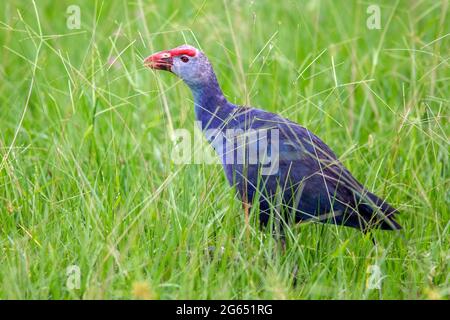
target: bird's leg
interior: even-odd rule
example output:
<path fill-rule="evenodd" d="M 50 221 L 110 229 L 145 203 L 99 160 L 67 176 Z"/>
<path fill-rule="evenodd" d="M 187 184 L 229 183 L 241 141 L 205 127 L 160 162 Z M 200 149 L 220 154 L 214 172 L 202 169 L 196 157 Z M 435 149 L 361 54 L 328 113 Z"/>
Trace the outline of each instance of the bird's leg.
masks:
<path fill-rule="evenodd" d="M 279 241 L 279 244 L 281 247 L 281 253 L 284 257 L 285 256 L 287 251 L 287 245 L 285 232 L 283 227 L 281 227 L 276 233 L 275 235 Z M 293 269 L 292 274 L 292 281 L 293 287 L 296 287 L 298 278 L 299 268 L 298 263 L 296 262 Z M 279 246 L 277 247 L 280 248 Z"/>
<path fill-rule="evenodd" d="M 377 247 L 377 242 L 375 237 L 372 232 L 371 234 L 370 232 L 370 237 L 372 242 L 375 247 Z"/>
<path fill-rule="evenodd" d="M 250 228 L 249 223 L 249 210 L 251 206 L 251 204 L 247 202 L 247 200 L 248 199 L 244 198 L 242 204 L 244 210 L 244 214 L 245 224 L 247 236 L 249 236 L 249 232 Z"/>
<path fill-rule="evenodd" d="M 249 223 L 249 212 L 251 205 L 248 201 L 247 192 L 244 192 L 242 198 L 242 204 L 244 211 L 245 226 L 246 230 L 247 237 L 249 237 L 250 226 Z"/>
<path fill-rule="evenodd" d="M 275 236 L 281 246 L 281 251 L 283 255 L 286 253 L 286 240 L 285 236 L 284 229 L 283 227 L 279 226 L 275 232 Z"/>
<path fill-rule="evenodd" d="M 370 239 L 375 247 L 377 246 L 377 242 L 375 237 L 371 229 L 369 228 L 367 228 L 362 231 L 365 236 L 368 234 Z"/>
<path fill-rule="evenodd" d="M 297 262 L 294 266 L 294 269 L 292 273 L 293 283 L 293 287 L 297 287 L 298 274 L 299 268 L 298 269 L 298 265 Z"/>

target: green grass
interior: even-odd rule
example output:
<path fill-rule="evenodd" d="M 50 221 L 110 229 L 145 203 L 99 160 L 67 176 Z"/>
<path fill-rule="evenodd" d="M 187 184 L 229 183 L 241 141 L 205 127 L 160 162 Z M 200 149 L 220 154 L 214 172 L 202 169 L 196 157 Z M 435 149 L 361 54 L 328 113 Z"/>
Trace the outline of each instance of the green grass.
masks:
<path fill-rule="evenodd" d="M 36 1 L 35 5 L 30 1 L 3 1 L 0 10 L 0 299 L 206 298 L 355 299 L 448 299 L 450 295 L 449 254 L 450 187 L 449 170 L 449 66 L 450 30 L 448 1 L 285 1 L 277 5 L 272 1 L 159 1 L 154 3 L 141 1 Z M 243 213 L 231 187 L 227 184 L 220 165 L 179 165 L 172 162 L 171 130 L 179 128 L 194 130 L 193 100 L 186 86 L 169 73 L 154 73 L 142 66 L 142 58 L 155 51 L 171 48 L 186 42 L 201 47 L 210 58 L 229 101 L 249 104 L 283 115 L 309 128 L 326 142 L 360 181 L 401 210 L 398 219 L 405 229 L 399 233 L 375 231 L 378 247 L 356 230 L 328 225 L 312 224 L 293 226 L 284 255 L 268 232 L 260 231 L 253 211 L 249 234 L 245 230 Z M 81 6 L 81 29 L 72 31 L 66 27 L 66 7 L 72 4 Z M 379 4 L 381 11 L 381 30 L 369 30 L 366 25 L 368 5 Z M 81 288 L 68 289 L 66 269 L 73 264 L 81 270 Z M 369 289 L 370 265 L 379 266 L 382 276 L 381 289 Z M 298 265 L 298 284 L 293 287 L 292 270 Z M 209 247 L 224 248 L 208 254 Z"/>

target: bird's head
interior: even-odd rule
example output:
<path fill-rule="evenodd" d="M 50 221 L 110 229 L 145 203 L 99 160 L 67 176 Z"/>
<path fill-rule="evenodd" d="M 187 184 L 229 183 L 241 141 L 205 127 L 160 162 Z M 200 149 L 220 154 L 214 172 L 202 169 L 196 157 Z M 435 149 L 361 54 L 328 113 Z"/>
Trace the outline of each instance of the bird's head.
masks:
<path fill-rule="evenodd" d="M 207 58 L 201 51 L 190 45 L 183 45 L 172 49 L 161 51 L 151 55 L 144 60 L 144 65 L 156 70 L 164 70 L 169 71 L 175 74 L 183 80 L 190 86 L 200 86 L 208 82 L 213 75 L 212 68 Z"/>

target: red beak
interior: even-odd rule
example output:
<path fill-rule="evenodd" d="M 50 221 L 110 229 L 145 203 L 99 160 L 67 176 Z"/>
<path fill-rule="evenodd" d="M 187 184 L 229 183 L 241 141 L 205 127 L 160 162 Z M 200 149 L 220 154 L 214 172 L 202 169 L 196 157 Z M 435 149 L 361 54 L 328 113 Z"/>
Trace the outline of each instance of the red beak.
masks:
<path fill-rule="evenodd" d="M 158 70 L 164 70 L 171 71 L 171 67 L 173 66 L 173 60 L 170 54 L 171 53 L 165 52 L 167 51 L 163 51 L 154 54 L 144 59 L 144 65 L 153 69 Z"/>

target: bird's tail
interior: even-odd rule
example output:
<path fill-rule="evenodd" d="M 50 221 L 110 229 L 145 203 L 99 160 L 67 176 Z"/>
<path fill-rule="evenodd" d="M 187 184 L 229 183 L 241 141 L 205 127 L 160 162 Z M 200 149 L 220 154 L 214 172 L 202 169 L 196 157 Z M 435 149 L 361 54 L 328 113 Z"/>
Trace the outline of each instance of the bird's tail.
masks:
<path fill-rule="evenodd" d="M 394 215 L 398 213 L 398 210 L 393 207 L 388 203 L 384 200 L 378 197 L 374 193 L 366 192 L 365 197 L 370 201 L 364 201 L 364 203 L 358 204 L 358 211 L 364 218 L 370 226 L 384 230 L 398 230 L 402 229 L 399 223 L 394 219 Z"/>

